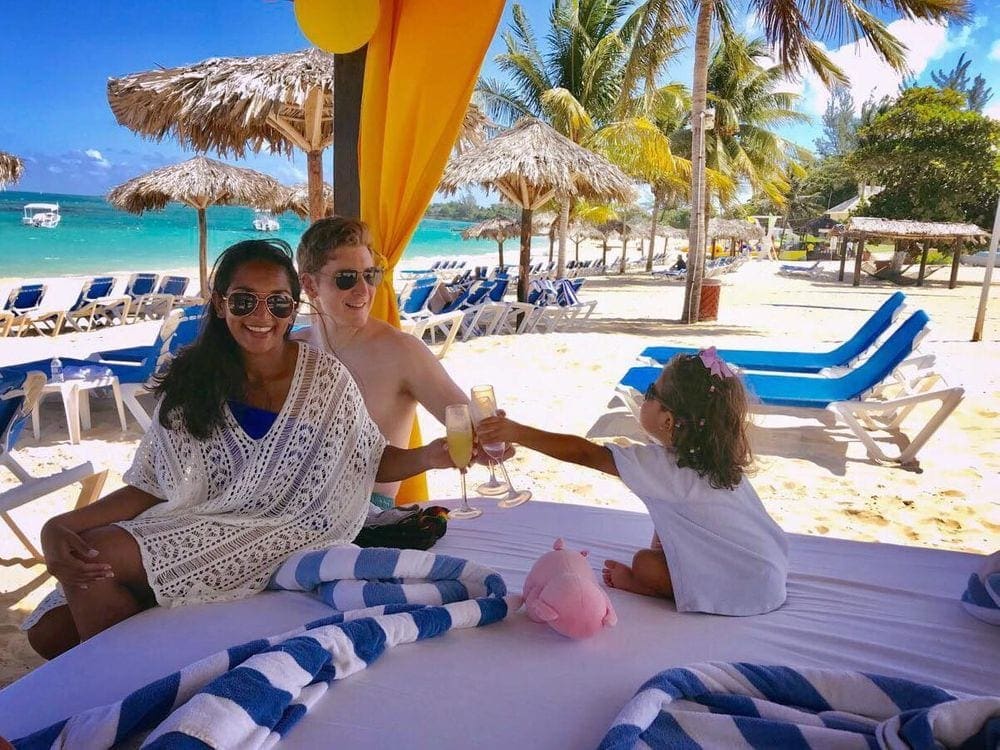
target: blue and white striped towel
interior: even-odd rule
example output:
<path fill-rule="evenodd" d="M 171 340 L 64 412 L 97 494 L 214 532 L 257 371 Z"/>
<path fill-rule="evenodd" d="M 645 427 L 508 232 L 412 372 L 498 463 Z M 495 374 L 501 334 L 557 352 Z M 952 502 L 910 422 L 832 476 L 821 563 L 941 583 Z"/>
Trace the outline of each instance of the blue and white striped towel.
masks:
<path fill-rule="evenodd" d="M 683 749 L 743 747 L 799 750 L 844 749 L 925 750 L 960 747 L 964 750 L 996 750 L 1000 741 L 1000 697 L 968 696 L 896 678 L 856 672 L 757 665 L 742 663 L 702 663 L 685 668 L 667 669 L 646 682 L 618 716 L 599 746 L 600 750 L 648 749 Z"/>
<path fill-rule="evenodd" d="M 988 557 L 978 571 L 970 576 L 966 589 L 961 598 L 964 608 L 971 614 L 981 620 L 994 625 L 1000 625 L 1000 550 Z"/>
<path fill-rule="evenodd" d="M 392 646 L 435 637 L 455 628 L 470 628 L 497 622 L 520 607 L 520 597 L 508 597 L 503 579 L 494 571 L 464 560 L 420 551 L 346 547 L 293 555 L 273 576 L 270 588 L 309 592 L 342 608 L 351 602 L 350 611 L 341 611 L 282 634 L 245 643 L 207 657 L 136 691 L 118 703 L 83 712 L 14 742 L 16 750 L 88 748 L 93 750 L 115 747 L 124 742 L 149 748 L 271 748 L 286 735 L 326 691 L 331 681 L 344 679 L 367 667 Z"/>

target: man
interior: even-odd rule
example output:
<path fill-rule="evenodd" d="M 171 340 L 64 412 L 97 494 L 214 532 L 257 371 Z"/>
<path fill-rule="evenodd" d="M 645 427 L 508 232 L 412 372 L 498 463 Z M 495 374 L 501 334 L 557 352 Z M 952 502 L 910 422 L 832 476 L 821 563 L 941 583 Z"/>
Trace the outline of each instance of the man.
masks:
<path fill-rule="evenodd" d="M 392 446 L 407 447 L 418 402 L 443 424 L 446 405 L 468 402 L 468 397 L 451 379 L 435 356 L 420 340 L 370 316 L 375 293 L 384 271 L 371 250 L 368 228 L 359 221 L 342 217 L 329 217 L 315 221 L 303 235 L 297 250 L 297 263 L 303 286 L 314 306 L 314 324 L 291 337 L 335 354 L 354 376 L 372 418 Z M 372 502 L 383 507 L 391 506 L 399 487 L 398 483 L 375 484 Z"/>

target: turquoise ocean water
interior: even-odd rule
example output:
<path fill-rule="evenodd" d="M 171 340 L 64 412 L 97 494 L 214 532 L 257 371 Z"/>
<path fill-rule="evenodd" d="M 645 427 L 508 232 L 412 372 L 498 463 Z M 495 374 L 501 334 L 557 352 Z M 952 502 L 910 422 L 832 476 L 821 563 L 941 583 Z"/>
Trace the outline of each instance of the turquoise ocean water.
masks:
<path fill-rule="evenodd" d="M 138 216 L 113 208 L 102 197 L 46 194 L 7 191 L 0 193 L 0 277 L 41 277 L 197 267 L 197 211 L 179 204 L 171 204 L 161 211 L 148 212 Z M 427 219 L 422 221 L 403 256 L 403 266 L 421 267 L 440 257 L 483 255 L 482 264 L 496 264 L 496 243 L 489 240 L 462 241 L 460 233 L 467 223 Z M 279 215 L 280 231 L 266 235 L 252 230 L 253 210 L 248 208 L 221 206 L 207 210 L 209 265 L 228 246 L 243 239 L 277 235 L 295 247 L 307 223 L 290 213 Z M 57 228 L 45 229 L 21 226 L 22 206 L 30 202 L 59 202 L 63 219 Z M 516 257 L 517 239 L 505 242 L 505 260 L 510 264 Z M 534 245 L 541 248 L 541 238 L 535 238 Z"/>

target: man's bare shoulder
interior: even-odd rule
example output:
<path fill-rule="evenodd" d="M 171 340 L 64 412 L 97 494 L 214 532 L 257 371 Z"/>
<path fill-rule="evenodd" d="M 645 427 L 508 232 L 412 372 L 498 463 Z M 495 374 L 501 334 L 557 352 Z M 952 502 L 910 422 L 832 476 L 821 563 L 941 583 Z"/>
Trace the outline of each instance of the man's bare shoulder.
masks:
<path fill-rule="evenodd" d="M 433 355 L 427 347 L 417 338 L 396 328 L 381 320 L 370 320 L 368 325 L 372 327 L 368 333 L 368 344 L 382 351 L 392 352 L 395 356 L 409 359 L 422 358 Z"/>

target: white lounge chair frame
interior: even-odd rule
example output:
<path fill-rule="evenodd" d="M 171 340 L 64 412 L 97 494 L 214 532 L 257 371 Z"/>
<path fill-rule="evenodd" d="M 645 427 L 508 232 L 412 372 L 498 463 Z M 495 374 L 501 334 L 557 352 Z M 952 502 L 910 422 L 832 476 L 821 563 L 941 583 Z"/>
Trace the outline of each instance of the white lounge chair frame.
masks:
<path fill-rule="evenodd" d="M 79 508 L 93 501 L 99 496 L 107 477 L 107 470 L 96 471 L 90 461 L 49 476 L 37 477 L 30 474 L 11 454 L 7 449 L 0 455 L 0 464 L 7 468 L 21 483 L 12 488 L 0 493 L 0 516 L 15 536 L 31 554 L 30 558 L 16 558 L 5 562 L 27 566 L 44 562 L 42 553 L 10 516 L 10 511 L 76 482 L 82 484 L 75 507 Z M 20 390 L 9 392 L 2 397 L 6 399 L 24 396 L 24 400 L 10 424 L 26 417 L 36 404 L 47 379 L 41 372 L 28 372 L 24 385 Z"/>

